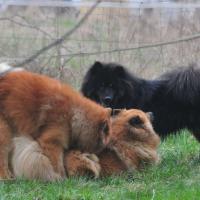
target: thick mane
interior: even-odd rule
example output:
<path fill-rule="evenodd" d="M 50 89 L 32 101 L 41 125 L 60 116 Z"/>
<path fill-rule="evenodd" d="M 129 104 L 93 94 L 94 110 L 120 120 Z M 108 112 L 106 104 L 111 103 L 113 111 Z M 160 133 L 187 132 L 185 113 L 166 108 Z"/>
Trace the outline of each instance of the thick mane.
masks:
<path fill-rule="evenodd" d="M 200 68 L 193 64 L 188 67 L 183 68 L 179 68 L 163 75 L 163 76 L 160 78 L 166 82 L 166 95 L 168 95 L 175 99 L 177 101 L 184 104 L 198 105 L 200 100 Z"/>
<path fill-rule="evenodd" d="M 155 115 L 155 119 L 153 123 L 155 129 L 159 134 L 159 135 L 164 137 L 172 133 L 174 133 L 184 128 L 187 128 L 192 131 L 195 137 L 200 141 L 200 124 L 199 114 L 200 104 L 199 106 L 200 98 L 200 69 L 197 65 L 193 64 L 187 67 L 182 67 L 171 71 L 153 80 L 149 80 L 138 77 L 131 73 L 124 67 L 119 64 L 113 63 L 102 63 L 98 62 L 93 65 L 90 72 L 86 75 L 88 88 L 83 88 L 83 94 L 87 96 L 88 89 L 89 88 L 94 91 L 88 97 L 105 106 L 105 99 L 103 95 L 108 91 L 109 85 L 111 82 L 115 85 L 112 92 L 115 94 L 109 102 L 109 106 L 115 109 L 118 108 L 137 108 L 146 111 L 152 111 Z M 100 93 L 98 86 L 103 81 L 106 83 Z M 117 73 L 113 73 L 112 69 L 117 69 Z M 95 67 L 97 71 L 96 71 L 95 75 L 93 70 Z M 116 83 L 121 81 L 121 85 Z"/>

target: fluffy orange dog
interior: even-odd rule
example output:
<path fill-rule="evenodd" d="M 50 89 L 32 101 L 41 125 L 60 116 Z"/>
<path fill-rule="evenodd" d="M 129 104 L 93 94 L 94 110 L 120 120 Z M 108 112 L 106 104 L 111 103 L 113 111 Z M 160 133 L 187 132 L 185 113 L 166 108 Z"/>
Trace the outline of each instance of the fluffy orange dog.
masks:
<path fill-rule="evenodd" d="M 158 145 L 160 144 L 160 140 L 159 136 L 155 133 L 151 123 L 152 117 L 151 113 L 145 113 L 139 110 L 133 109 L 129 110 L 122 110 L 113 120 L 112 124 L 113 132 L 110 143 L 107 149 L 106 149 L 99 155 L 100 163 L 102 170 L 101 174 L 102 176 L 121 173 L 123 171 L 131 171 L 138 170 L 142 169 L 145 165 L 158 163 L 159 157 L 157 151 Z"/>
<path fill-rule="evenodd" d="M 130 110 L 121 110 L 116 117 L 113 117 L 112 124 L 112 134 L 110 139 L 110 143 L 107 149 L 103 150 L 98 156 L 99 158 L 99 164 L 93 156 L 87 156 L 87 159 L 93 160 L 93 167 L 88 167 L 87 161 L 84 154 L 79 151 L 71 152 L 65 156 L 65 166 L 67 171 L 69 175 L 81 175 L 85 172 L 89 171 L 96 176 L 98 175 L 97 171 L 98 167 L 98 163 L 101 167 L 100 176 L 106 176 L 114 174 L 118 174 L 124 171 L 130 171 L 139 170 L 143 168 L 147 164 L 154 164 L 159 161 L 159 157 L 157 153 L 157 149 L 160 142 L 159 136 L 154 132 L 152 125 L 150 121 L 150 114 L 134 109 Z"/>
<path fill-rule="evenodd" d="M 93 154 L 83 153 L 81 151 L 75 150 L 69 151 L 65 153 L 64 165 L 68 176 L 86 175 L 91 174 L 96 177 L 102 176 L 106 176 L 114 174 L 119 174 L 124 171 L 132 171 L 142 169 L 145 164 L 154 164 L 158 162 L 159 158 L 157 151 L 158 146 L 161 141 L 153 129 L 150 120 L 150 115 L 139 110 L 131 109 L 133 110 L 127 110 L 117 111 L 118 113 L 112 120 L 112 127 L 113 131 L 109 138 L 110 138 L 110 142 L 107 148 L 97 155 L 99 158 Z M 30 179 L 36 178 L 35 173 L 38 179 L 47 180 L 51 180 L 51 178 L 44 178 L 52 175 L 52 167 L 49 163 L 47 157 L 43 155 L 40 147 L 37 142 L 23 137 L 19 137 L 14 139 L 15 148 L 13 152 L 12 161 L 13 171 L 16 176 L 23 176 Z M 46 165 L 49 170 L 45 170 L 42 166 Z M 36 162 L 32 164 L 32 160 L 36 160 Z"/>
<path fill-rule="evenodd" d="M 58 81 L 45 76 L 21 70 L 21 71 L 14 70 L 10 67 L 5 65 L 0 65 L 0 71 L 2 76 L 0 78 L 0 179 L 10 178 L 10 174 L 8 168 L 8 154 L 11 147 L 12 137 L 22 135 L 27 136 L 37 141 L 42 149 L 42 153 L 48 158 L 53 168 L 55 174 L 51 176 L 51 180 L 58 179 L 65 177 L 65 172 L 63 164 L 63 152 L 68 149 L 73 148 L 89 152 L 99 152 L 107 141 L 107 137 L 110 131 L 110 110 L 102 107 L 85 98 L 69 87 L 69 86 L 62 84 Z"/>

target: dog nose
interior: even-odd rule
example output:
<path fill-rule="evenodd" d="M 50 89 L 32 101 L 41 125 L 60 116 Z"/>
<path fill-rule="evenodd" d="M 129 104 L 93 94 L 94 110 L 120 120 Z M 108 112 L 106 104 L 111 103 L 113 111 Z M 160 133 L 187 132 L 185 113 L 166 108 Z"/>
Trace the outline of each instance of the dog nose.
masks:
<path fill-rule="evenodd" d="M 110 104 L 112 100 L 113 99 L 109 96 L 106 96 L 104 99 L 104 103 L 106 104 Z"/>

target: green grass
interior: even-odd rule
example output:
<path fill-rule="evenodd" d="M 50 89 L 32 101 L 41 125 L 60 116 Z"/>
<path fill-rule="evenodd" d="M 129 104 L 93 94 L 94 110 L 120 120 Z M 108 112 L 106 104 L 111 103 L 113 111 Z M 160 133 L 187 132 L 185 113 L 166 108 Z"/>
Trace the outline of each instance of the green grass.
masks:
<path fill-rule="evenodd" d="M 0 200 L 6 199 L 7 200 L 11 199 L 20 200 L 44 200 L 42 199 L 53 200 L 57 199 L 60 200 L 113 200 L 128 199 L 141 200 L 145 199 L 152 200 L 200 200 L 200 145 L 187 131 L 183 131 L 180 135 L 170 137 L 160 145 L 159 151 L 161 156 L 161 162 L 158 166 L 149 168 L 142 172 L 138 172 L 133 174 L 125 174 L 119 177 L 111 177 L 100 180 L 94 180 L 83 178 L 69 179 L 63 182 L 57 183 L 43 183 L 35 181 L 18 180 L 14 181 L 0 182 Z"/>

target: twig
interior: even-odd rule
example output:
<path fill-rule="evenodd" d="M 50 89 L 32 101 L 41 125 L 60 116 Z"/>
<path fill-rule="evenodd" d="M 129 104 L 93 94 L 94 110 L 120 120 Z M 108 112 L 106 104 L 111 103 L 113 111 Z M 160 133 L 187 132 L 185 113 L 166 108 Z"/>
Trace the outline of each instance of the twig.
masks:
<path fill-rule="evenodd" d="M 37 27 L 33 25 L 27 24 L 29 23 L 25 24 L 24 24 L 13 19 L 6 17 L 2 17 L 4 18 L 0 18 L 0 22 L 2 20 L 3 21 L 4 20 L 9 21 L 17 25 L 28 28 L 34 29 L 38 31 L 39 31 L 45 35 L 46 35 L 50 38 L 53 39 L 53 38 L 50 34 L 43 30 L 38 27 Z"/>
<path fill-rule="evenodd" d="M 88 52 L 72 53 L 66 54 L 62 54 L 59 56 L 65 57 L 69 56 L 70 57 L 87 56 L 90 56 L 102 54 L 111 53 L 121 52 L 130 51 L 141 49 L 152 48 L 156 47 L 160 47 L 168 45 L 175 44 L 183 42 L 185 42 L 193 40 L 200 39 L 200 33 L 196 34 L 195 34 L 174 40 L 163 42 L 154 43 L 150 44 L 144 44 L 140 46 L 138 46 L 127 48 L 120 48 L 108 50 L 100 51 Z M 57 57 L 57 55 L 52 55 L 51 58 Z M 42 58 L 46 58 L 50 56 L 45 56 Z"/>
<path fill-rule="evenodd" d="M 200 37 L 200 33 L 196 34 L 193 35 L 189 36 L 188 36 L 174 40 L 163 42 L 154 43 L 150 44 L 145 44 L 138 46 L 127 48 L 120 48 L 109 50 L 102 51 L 90 52 L 86 52 L 66 54 L 60 55 L 63 56 L 84 56 L 95 55 L 109 53 L 121 52 L 128 51 L 144 49 L 148 48 L 159 47 L 174 44 L 178 43 L 185 42 L 192 40 L 199 39 Z"/>
<path fill-rule="evenodd" d="M 97 0 L 96 2 L 88 11 L 81 19 L 72 29 L 67 32 L 61 37 L 56 40 L 48 45 L 44 47 L 28 58 L 21 62 L 15 64 L 14 66 L 19 67 L 19 66 L 23 66 L 31 62 L 35 59 L 40 55 L 46 51 L 47 51 L 53 47 L 57 45 L 62 43 L 65 40 L 79 28 L 87 19 L 90 15 L 95 9 L 101 1 L 102 0 Z"/>

